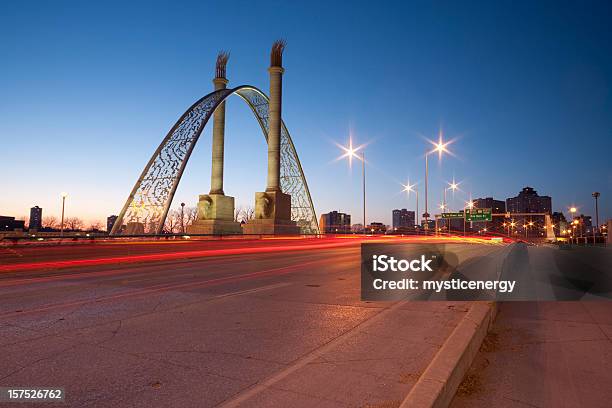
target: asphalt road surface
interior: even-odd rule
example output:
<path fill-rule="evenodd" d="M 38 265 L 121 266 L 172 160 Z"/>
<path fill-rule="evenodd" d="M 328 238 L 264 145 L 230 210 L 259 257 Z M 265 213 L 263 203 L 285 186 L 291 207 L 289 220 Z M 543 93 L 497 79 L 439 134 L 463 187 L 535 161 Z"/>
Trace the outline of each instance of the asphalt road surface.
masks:
<path fill-rule="evenodd" d="M 68 406 L 103 407 L 324 406 L 398 406 L 468 308 L 467 302 L 360 302 L 360 272 L 359 240 L 335 239 L 331 240 L 296 240 L 135 244 L 104 244 L 67 246 L 0 248 L 0 387 L 65 387 Z M 507 250 L 507 246 L 451 243 L 460 263 Z M 23 408 L 40 404 L 18 404 Z"/>

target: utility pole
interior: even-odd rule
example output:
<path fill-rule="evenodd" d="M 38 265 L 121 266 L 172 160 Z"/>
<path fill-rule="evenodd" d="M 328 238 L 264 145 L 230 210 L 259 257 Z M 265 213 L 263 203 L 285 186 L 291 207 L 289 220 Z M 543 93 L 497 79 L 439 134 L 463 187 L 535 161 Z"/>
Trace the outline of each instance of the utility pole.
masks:
<path fill-rule="evenodd" d="M 64 219 L 65 205 L 65 201 L 68 194 L 64 192 L 61 193 L 62 201 L 62 208 L 61 219 L 60 236 L 63 237 L 64 229 Z"/>

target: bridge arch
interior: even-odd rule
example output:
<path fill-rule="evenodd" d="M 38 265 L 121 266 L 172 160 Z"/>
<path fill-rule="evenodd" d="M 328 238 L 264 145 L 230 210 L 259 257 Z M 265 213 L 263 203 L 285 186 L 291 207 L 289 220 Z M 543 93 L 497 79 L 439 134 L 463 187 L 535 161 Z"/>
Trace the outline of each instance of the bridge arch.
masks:
<path fill-rule="evenodd" d="M 237 95 L 246 102 L 253 112 L 261 128 L 267 143 L 268 135 L 268 97 L 256 87 L 246 85 L 230 89 L 221 89 L 208 94 L 197 101 L 184 113 L 170 130 L 152 156 L 135 184 L 110 232 L 111 235 L 119 235 L 122 225 L 129 222 L 139 222 L 144 224 L 146 233 L 161 234 L 171 203 L 190 156 L 205 126 L 217 107 L 231 95 Z M 281 191 L 291 195 L 291 219 L 296 222 L 303 234 L 319 234 L 319 227 L 309 190 L 296 150 L 284 122 L 282 122 L 281 133 Z"/>

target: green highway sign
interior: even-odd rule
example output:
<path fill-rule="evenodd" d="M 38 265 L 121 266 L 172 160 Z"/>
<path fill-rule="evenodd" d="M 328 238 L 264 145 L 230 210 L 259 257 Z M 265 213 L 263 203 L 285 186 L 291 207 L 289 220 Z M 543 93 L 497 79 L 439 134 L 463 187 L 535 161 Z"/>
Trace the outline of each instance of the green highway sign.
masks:
<path fill-rule="evenodd" d="M 475 208 L 473 209 L 466 209 L 466 221 L 470 222 L 477 221 L 492 221 L 492 208 Z"/>
<path fill-rule="evenodd" d="M 459 212 L 451 212 L 449 213 L 443 213 L 441 214 L 442 218 L 446 219 L 451 218 L 464 218 L 463 213 Z"/>

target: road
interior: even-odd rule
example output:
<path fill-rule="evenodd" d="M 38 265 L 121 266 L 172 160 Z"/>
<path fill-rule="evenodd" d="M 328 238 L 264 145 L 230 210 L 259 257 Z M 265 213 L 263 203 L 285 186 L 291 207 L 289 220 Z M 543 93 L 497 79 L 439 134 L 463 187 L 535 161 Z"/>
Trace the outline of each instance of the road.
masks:
<path fill-rule="evenodd" d="M 0 386 L 43 387 L 65 387 L 68 405 L 77 407 L 158 406 L 188 407 L 239 406 L 396 406 L 402 400 L 468 308 L 467 302 L 360 302 L 360 239 L 332 239 L 328 240 L 281 240 L 259 241 L 116 244 L 4 248 L 0 252 Z M 446 244 L 455 251 L 461 263 L 500 251 L 499 246 L 453 243 Z"/>

